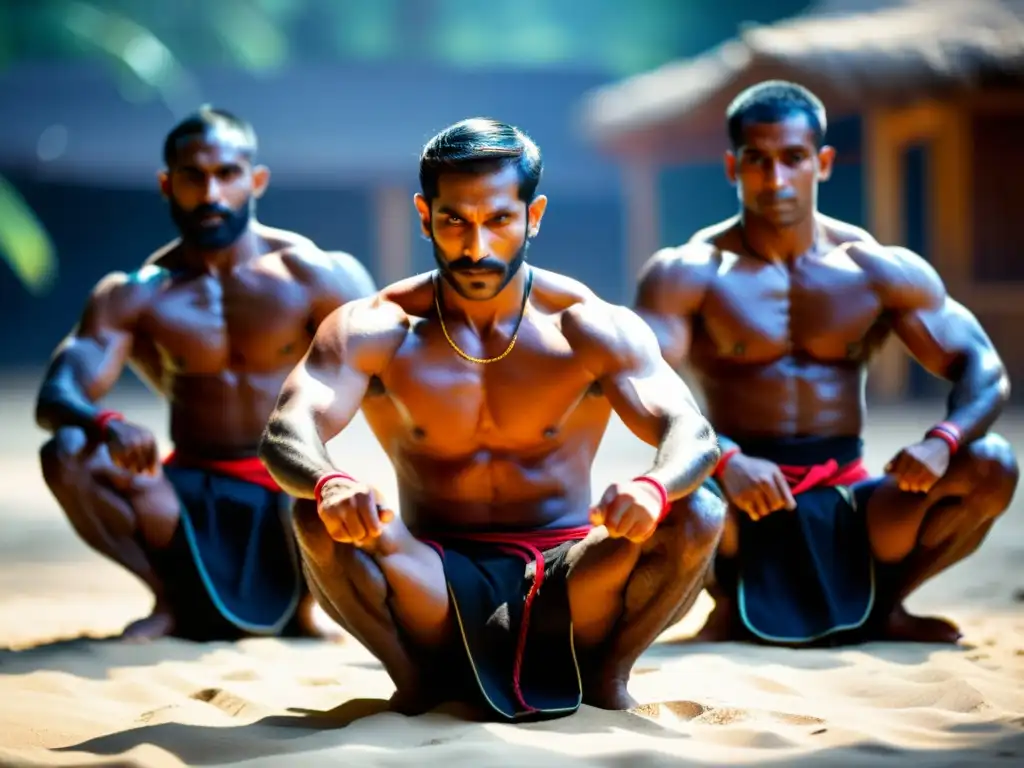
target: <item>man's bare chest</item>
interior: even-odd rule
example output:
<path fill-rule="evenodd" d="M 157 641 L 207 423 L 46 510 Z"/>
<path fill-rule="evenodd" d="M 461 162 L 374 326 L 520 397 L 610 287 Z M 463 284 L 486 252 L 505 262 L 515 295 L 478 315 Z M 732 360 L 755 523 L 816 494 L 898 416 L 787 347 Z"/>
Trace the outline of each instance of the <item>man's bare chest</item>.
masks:
<path fill-rule="evenodd" d="M 699 329 L 702 351 L 716 357 L 756 361 L 797 354 L 823 360 L 858 359 L 865 355 L 881 331 L 882 303 L 869 276 L 847 257 L 838 257 L 789 266 L 768 264 L 739 264 L 733 269 L 721 271 L 709 287 L 699 314 Z"/>
<path fill-rule="evenodd" d="M 483 450 L 499 457 L 504 452 L 542 451 L 577 427 L 606 415 L 609 407 L 595 379 L 568 344 L 540 338 L 526 330 L 509 356 L 490 364 L 473 363 L 460 357 L 444 339 L 431 333 L 402 348 L 379 379 L 379 396 L 368 398 L 363 408 L 372 422 L 375 415 L 391 419 L 398 433 L 432 450 L 454 455 Z"/>
<path fill-rule="evenodd" d="M 251 275 L 242 278 L 222 280 L 208 276 L 177 281 L 171 280 L 153 299 L 140 321 L 141 331 L 158 351 L 166 369 L 184 373 L 217 373 L 227 369 L 256 371 L 273 370 L 297 359 L 305 350 L 311 338 L 309 323 L 311 298 L 308 289 L 294 282 L 267 275 Z"/>

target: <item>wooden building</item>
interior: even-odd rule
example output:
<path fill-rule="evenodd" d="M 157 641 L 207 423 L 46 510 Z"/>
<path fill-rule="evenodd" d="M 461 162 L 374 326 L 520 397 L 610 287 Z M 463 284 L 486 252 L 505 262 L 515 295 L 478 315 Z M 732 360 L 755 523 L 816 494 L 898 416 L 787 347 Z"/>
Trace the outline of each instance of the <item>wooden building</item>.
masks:
<path fill-rule="evenodd" d="M 859 116 L 865 223 L 883 243 L 906 243 L 907 209 L 904 155 L 914 146 L 925 152 L 924 255 L 939 270 L 953 295 L 977 314 L 1006 359 L 1014 382 L 1024 382 L 1024 184 L 1016 183 L 1024 174 L 1024 0 L 823 0 L 804 15 L 764 27 L 743 28 L 739 36 L 694 59 L 675 63 L 590 92 L 583 107 L 586 130 L 595 143 L 621 161 L 625 176 L 630 275 L 659 246 L 657 177 L 663 167 L 718 159 L 726 148 L 724 109 L 743 88 L 763 80 L 778 78 L 799 82 L 814 91 L 826 105 L 830 121 Z M 881 353 L 871 378 L 872 393 L 885 400 L 906 396 L 910 361 L 897 343 Z M 1024 386 L 1015 387 L 1015 400 L 1024 395 Z"/>

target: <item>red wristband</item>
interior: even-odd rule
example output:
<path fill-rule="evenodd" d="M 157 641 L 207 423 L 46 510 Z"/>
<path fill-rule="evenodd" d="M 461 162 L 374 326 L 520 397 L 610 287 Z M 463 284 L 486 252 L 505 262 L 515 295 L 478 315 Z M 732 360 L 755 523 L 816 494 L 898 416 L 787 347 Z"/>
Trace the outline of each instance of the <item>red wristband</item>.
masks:
<path fill-rule="evenodd" d="M 352 476 L 340 471 L 326 473 L 319 478 L 314 488 L 314 497 L 318 507 L 321 502 L 321 495 L 323 486 L 329 481 L 333 479 L 341 479 L 356 482 Z"/>
<path fill-rule="evenodd" d="M 661 499 L 661 509 L 656 523 L 660 524 L 667 516 L 671 508 L 671 504 L 668 492 L 664 485 L 659 481 L 652 477 L 644 475 L 633 478 L 634 482 L 643 482 L 649 484 L 657 490 Z"/>
<path fill-rule="evenodd" d="M 944 421 L 934 426 L 926 433 L 926 437 L 933 437 L 938 438 L 946 442 L 950 449 L 951 455 L 955 454 L 960 446 L 962 439 L 962 433 L 958 427 L 950 422 Z"/>
<path fill-rule="evenodd" d="M 727 464 L 733 457 L 741 452 L 739 447 L 734 447 L 723 452 L 712 474 L 713 477 L 719 477 L 724 470 Z"/>
<path fill-rule="evenodd" d="M 111 421 L 124 421 L 124 416 L 119 412 L 111 410 L 101 410 L 96 416 L 94 421 L 101 435 L 106 436 L 108 426 Z"/>

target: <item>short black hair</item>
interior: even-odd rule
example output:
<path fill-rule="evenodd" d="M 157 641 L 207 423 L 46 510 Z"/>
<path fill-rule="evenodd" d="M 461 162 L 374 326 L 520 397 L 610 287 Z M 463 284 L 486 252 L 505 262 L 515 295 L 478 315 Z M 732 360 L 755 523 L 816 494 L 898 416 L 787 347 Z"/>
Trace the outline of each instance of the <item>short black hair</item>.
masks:
<path fill-rule="evenodd" d="M 813 133 L 816 147 L 820 148 L 824 143 L 827 126 L 826 111 L 820 99 L 804 86 L 791 82 L 779 80 L 770 80 L 759 83 L 744 90 L 731 102 L 726 111 L 727 130 L 733 149 L 739 148 L 744 141 L 743 130 L 748 123 L 777 123 L 795 114 L 804 114 Z"/>
<path fill-rule="evenodd" d="M 178 146 L 181 140 L 188 137 L 205 134 L 219 126 L 227 126 L 240 132 L 246 141 L 243 150 L 248 159 L 252 160 L 257 150 L 257 139 L 255 131 L 250 123 L 227 111 L 205 105 L 175 125 L 165 138 L 163 149 L 163 159 L 166 166 L 170 167 L 177 159 Z"/>
<path fill-rule="evenodd" d="M 447 127 L 427 142 L 420 156 L 419 175 L 422 194 L 429 202 L 437 196 L 440 176 L 446 171 L 473 174 L 486 173 L 514 164 L 518 172 L 519 182 L 519 199 L 528 203 L 533 201 L 542 174 L 543 164 L 540 149 L 530 137 L 514 126 L 488 118 L 470 118 Z"/>

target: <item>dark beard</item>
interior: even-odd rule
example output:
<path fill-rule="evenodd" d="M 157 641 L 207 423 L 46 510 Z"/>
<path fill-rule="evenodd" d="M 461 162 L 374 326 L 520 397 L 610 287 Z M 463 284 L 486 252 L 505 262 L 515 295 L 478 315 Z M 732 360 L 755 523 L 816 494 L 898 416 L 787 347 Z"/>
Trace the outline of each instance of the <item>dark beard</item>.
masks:
<path fill-rule="evenodd" d="M 187 212 L 172 199 L 169 201 L 171 216 L 185 244 L 201 250 L 217 250 L 228 247 L 238 240 L 249 225 L 253 208 L 253 200 L 250 196 L 237 211 L 217 204 L 203 204 Z M 209 215 L 220 215 L 222 219 L 221 223 L 213 227 L 203 226 L 201 222 L 202 218 Z"/>
<path fill-rule="evenodd" d="M 499 294 L 513 279 L 526 261 L 529 239 L 525 237 L 522 245 L 510 262 L 506 263 L 501 260 L 491 256 L 475 261 L 467 256 L 463 256 L 453 261 L 448 261 L 432 237 L 433 256 L 440 274 L 452 288 L 462 297 L 471 300 L 487 300 Z M 457 276 L 462 272 L 469 269 L 489 271 L 502 276 L 495 290 L 486 296 L 468 292 L 464 288 L 465 277 L 460 280 Z"/>

